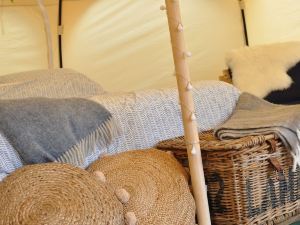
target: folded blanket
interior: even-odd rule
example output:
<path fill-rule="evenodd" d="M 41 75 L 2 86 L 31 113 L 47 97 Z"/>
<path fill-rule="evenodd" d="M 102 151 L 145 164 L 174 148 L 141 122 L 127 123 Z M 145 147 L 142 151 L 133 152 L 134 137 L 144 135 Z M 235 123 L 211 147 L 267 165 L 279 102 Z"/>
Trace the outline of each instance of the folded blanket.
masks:
<path fill-rule="evenodd" d="M 295 171 L 298 164 L 300 167 L 300 144 L 299 140 L 300 134 L 299 127 L 300 129 L 300 105 L 294 105 L 288 106 L 276 105 L 268 102 L 248 93 L 242 93 L 239 99 L 235 110 L 231 117 L 222 125 L 215 129 L 215 135 L 221 139 L 238 138 L 250 135 L 264 135 L 274 133 L 279 137 L 287 148 L 291 150 L 291 153 L 294 159 L 293 171 Z"/>
<path fill-rule="evenodd" d="M 77 98 L 62 99 L 40 98 L 25 98 L 27 99 L 4 100 L 0 100 L 0 131 L 7 139 L 14 148 L 18 152 L 23 164 L 28 164 L 50 162 L 56 161 L 70 163 L 77 166 L 83 166 L 85 158 L 93 151 L 96 144 L 105 147 L 111 142 L 112 138 L 116 133 L 117 129 L 113 120 L 111 113 L 98 103 L 89 100 Z"/>

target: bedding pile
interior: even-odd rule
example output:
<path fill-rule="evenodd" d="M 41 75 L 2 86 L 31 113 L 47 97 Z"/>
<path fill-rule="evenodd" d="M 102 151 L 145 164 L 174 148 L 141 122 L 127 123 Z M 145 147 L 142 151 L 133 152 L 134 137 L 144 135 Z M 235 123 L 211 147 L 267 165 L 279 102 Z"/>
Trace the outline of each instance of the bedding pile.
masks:
<path fill-rule="evenodd" d="M 51 70 L 39 70 L 29 71 L 5 75 L 0 77 L 0 99 L 4 100 L 13 99 L 18 99 L 38 97 L 57 98 L 70 98 L 74 97 L 79 98 L 87 98 L 91 96 L 100 95 L 105 93 L 104 89 L 98 84 L 88 79 L 87 77 L 80 73 L 69 69 L 55 69 Z M 23 165 L 21 158 L 17 151 L 6 137 L 0 132 L 0 181 L 10 173 Z M 94 161 L 99 155 L 90 154 L 93 156 L 89 156 L 89 160 Z M 90 162 L 85 159 L 84 166 L 85 168 Z M 91 152 L 95 152 L 95 149 L 100 148 L 97 144 Z M 99 154 L 100 150 L 96 152 Z"/>
<path fill-rule="evenodd" d="M 294 161 L 293 171 L 295 171 L 298 164 L 300 167 L 300 130 L 299 132 L 300 124 L 300 105 L 285 106 L 272 104 L 249 93 L 242 93 L 239 99 L 235 110 L 231 117 L 223 124 L 215 129 L 215 135 L 222 140 L 232 138 L 238 138 L 253 135 L 259 135 L 276 134 L 287 148 L 291 150 Z"/>
<path fill-rule="evenodd" d="M 178 100 L 178 93 L 176 88 L 141 91 L 126 93 L 99 93 L 101 86 L 92 92 L 84 87 L 89 87 L 91 80 L 86 83 L 82 77 L 82 85 L 72 85 L 74 88 L 67 97 L 76 97 L 85 98 L 100 104 L 110 112 L 120 131 L 118 136 L 112 140 L 112 144 L 108 146 L 97 146 L 90 151 L 91 154 L 86 157 L 83 167 L 87 167 L 92 162 L 96 160 L 100 154 L 112 154 L 128 150 L 149 148 L 155 146 L 157 142 L 167 139 L 183 135 L 183 130 L 180 107 Z M 217 81 L 205 81 L 194 84 L 194 97 L 196 110 L 195 112 L 199 126 L 199 131 L 211 129 L 224 122 L 231 114 L 235 106 L 240 93 L 236 88 L 231 85 Z M 10 142 L 4 135 L 0 133 L 0 180 L 7 175 L 23 165 L 21 158 L 16 149 L 12 146 Z M 46 87 L 45 93 L 37 92 L 31 93 L 25 92 L 21 97 L 18 93 L 15 98 L 30 97 L 46 97 L 53 98 L 53 93 L 49 95 Z M 54 98 L 60 97 L 65 98 L 65 93 L 61 94 L 57 88 Z M 67 88 L 73 80 L 66 78 L 63 82 Z M 4 95 L 0 90 L 0 99 L 7 99 L 8 95 Z M 45 87 L 50 78 L 46 77 L 44 87 Z M 21 80 L 18 87 L 24 87 Z M 18 92 L 23 94 L 22 88 Z M 34 85 L 30 88 L 39 88 Z M 61 89 L 64 89 L 64 85 L 61 85 Z M 77 93 L 76 89 L 80 89 Z"/>

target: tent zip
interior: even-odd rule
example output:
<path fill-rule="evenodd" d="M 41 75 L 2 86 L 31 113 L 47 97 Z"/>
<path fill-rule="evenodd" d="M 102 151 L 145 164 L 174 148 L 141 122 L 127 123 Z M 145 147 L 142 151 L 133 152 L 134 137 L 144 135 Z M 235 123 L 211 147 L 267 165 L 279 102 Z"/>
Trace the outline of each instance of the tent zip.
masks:
<path fill-rule="evenodd" d="M 62 18 L 62 0 L 59 0 L 58 18 L 58 26 L 59 30 L 58 35 L 58 43 L 59 59 L 59 64 L 60 68 L 63 68 L 63 63 L 62 46 L 62 35 L 63 31 Z"/>
<path fill-rule="evenodd" d="M 244 37 L 246 46 L 249 46 L 248 34 L 246 21 L 245 12 L 245 4 L 243 0 L 239 0 L 239 4 L 241 9 L 242 20 L 243 24 Z"/>

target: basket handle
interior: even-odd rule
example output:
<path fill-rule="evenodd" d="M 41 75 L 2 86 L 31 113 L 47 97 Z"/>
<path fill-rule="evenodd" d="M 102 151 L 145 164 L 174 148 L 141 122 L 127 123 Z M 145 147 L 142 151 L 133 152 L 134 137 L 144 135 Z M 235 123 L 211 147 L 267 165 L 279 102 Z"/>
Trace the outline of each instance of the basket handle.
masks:
<path fill-rule="evenodd" d="M 278 159 L 274 157 L 270 157 L 268 160 L 271 165 L 278 173 L 278 180 L 283 180 L 285 179 L 283 173 L 283 169 Z M 277 147 L 276 142 L 274 139 L 270 139 L 265 141 L 270 145 L 271 148 L 270 153 L 275 153 L 277 151 Z"/>

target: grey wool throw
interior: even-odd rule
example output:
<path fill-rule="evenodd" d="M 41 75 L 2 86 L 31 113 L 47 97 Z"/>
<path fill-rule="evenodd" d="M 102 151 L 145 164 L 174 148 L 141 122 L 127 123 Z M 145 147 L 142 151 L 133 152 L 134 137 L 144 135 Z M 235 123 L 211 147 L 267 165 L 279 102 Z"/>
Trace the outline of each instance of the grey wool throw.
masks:
<path fill-rule="evenodd" d="M 105 146 L 109 144 L 118 131 L 113 119 L 111 113 L 98 103 L 86 99 L 76 98 L 61 99 L 43 98 L 24 98 L 26 99 L 0 100 L 0 130 L 17 152 L 24 164 L 29 164 L 49 162 L 63 162 L 82 167 L 87 156 L 92 153 L 96 144 L 100 146 Z"/>
<path fill-rule="evenodd" d="M 215 135 L 220 139 L 226 139 L 237 138 L 251 135 L 270 134 L 272 133 L 277 135 L 282 141 L 285 146 L 290 149 L 294 160 L 293 171 L 295 171 L 298 164 L 300 167 L 300 140 L 299 142 L 300 134 L 300 105 L 291 105 L 289 106 L 275 105 L 248 93 L 242 93 L 239 99 L 235 110 L 230 118 L 223 124 L 215 129 Z"/>

